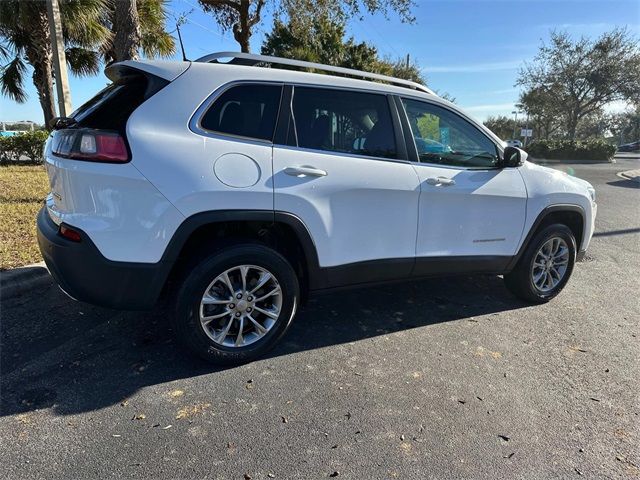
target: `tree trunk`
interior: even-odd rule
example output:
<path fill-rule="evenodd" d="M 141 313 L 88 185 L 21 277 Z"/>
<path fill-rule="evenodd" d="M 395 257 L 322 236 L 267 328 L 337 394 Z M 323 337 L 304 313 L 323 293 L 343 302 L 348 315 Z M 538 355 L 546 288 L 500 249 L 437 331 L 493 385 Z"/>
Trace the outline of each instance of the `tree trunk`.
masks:
<path fill-rule="evenodd" d="M 39 17 L 33 19 L 32 24 L 33 28 L 31 32 L 32 38 L 32 45 L 25 51 L 29 64 L 34 68 L 33 77 L 33 82 L 38 94 L 39 99 L 43 113 L 45 127 L 49 129 L 49 123 L 56 115 L 56 111 L 55 100 L 53 92 L 53 72 L 52 59 L 53 53 L 50 38 L 48 20 L 45 8 Z"/>
<path fill-rule="evenodd" d="M 138 50 L 141 38 L 139 21 L 136 0 L 116 0 L 114 3 L 114 22 L 113 29 L 115 33 L 113 41 L 114 61 L 134 60 L 138 60 Z"/>
<path fill-rule="evenodd" d="M 578 120 L 578 114 L 576 111 L 572 111 L 569 116 L 568 121 L 567 130 L 568 138 L 571 140 L 575 140 Z"/>
<path fill-rule="evenodd" d="M 43 112 L 45 127 L 50 129 L 50 122 L 56 115 L 56 110 L 53 92 L 53 76 L 51 59 L 49 59 L 40 65 L 34 66 L 33 81 L 38 93 L 39 99 Z"/>
<path fill-rule="evenodd" d="M 250 53 L 250 44 L 251 28 L 249 24 L 249 14 L 250 0 L 241 0 L 238 11 L 239 15 L 239 22 L 233 26 L 234 39 L 240 44 L 241 50 L 244 53 Z"/>

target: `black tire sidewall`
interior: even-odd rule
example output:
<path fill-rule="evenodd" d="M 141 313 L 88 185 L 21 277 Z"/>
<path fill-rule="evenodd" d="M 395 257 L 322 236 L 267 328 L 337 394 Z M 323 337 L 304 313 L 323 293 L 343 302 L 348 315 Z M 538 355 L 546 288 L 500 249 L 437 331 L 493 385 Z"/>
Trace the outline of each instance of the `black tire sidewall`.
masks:
<path fill-rule="evenodd" d="M 253 244 L 247 244 L 225 248 L 206 258 L 187 274 L 177 294 L 173 319 L 175 328 L 179 338 L 193 353 L 212 363 L 223 365 L 240 364 L 253 360 L 269 351 L 286 331 L 294 317 L 298 306 L 300 297 L 297 276 L 287 260 L 275 251 L 265 246 Z M 226 270 L 239 265 L 255 265 L 266 269 L 276 277 L 283 293 L 281 313 L 276 323 L 263 338 L 248 346 L 235 348 L 226 347 L 216 344 L 205 332 L 200 322 L 199 313 L 201 299 L 207 287 L 213 279 Z"/>
<path fill-rule="evenodd" d="M 576 257 L 576 242 L 572 232 L 567 226 L 560 224 L 554 224 L 545 228 L 536 235 L 528 247 L 523 258 L 521 263 L 517 268 L 520 270 L 519 275 L 526 285 L 527 293 L 532 296 L 534 301 L 546 302 L 557 296 L 567 283 L 572 274 Z M 532 265 L 541 246 L 553 237 L 560 237 L 567 243 L 569 250 L 569 259 L 566 271 L 561 281 L 554 288 L 547 292 L 541 292 L 535 285 L 531 273 Z"/>

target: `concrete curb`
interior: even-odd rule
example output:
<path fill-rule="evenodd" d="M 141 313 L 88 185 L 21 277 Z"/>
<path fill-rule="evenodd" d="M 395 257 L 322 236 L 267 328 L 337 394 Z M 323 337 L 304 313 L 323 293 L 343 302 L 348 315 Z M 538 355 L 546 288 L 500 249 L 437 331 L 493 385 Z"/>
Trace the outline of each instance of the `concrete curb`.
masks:
<path fill-rule="evenodd" d="M 595 164 L 613 164 L 617 163 L 615 157 L 610 160 L 568 160 L 550 159 L 546 159 L 530 157 L 531 161 L 534 163 L 542 165 L 571 164 L 582 164 L 586 165 Z"/>
<path fill-rule="evenodd" d="M 637 170 L 631 170 L 617 173 L 617 176 L 624 179 L 633 181 L 640 184 L 640 169 L 635 169 Z"/>
<path fill-rule="evenodd" d="M 0 298 L 3 300 L 21 295 L 29 290 L 40 286 L 44 286 L 52 281 L 48 270 L 43 262 L 37 263 L 0 272 Z"/>

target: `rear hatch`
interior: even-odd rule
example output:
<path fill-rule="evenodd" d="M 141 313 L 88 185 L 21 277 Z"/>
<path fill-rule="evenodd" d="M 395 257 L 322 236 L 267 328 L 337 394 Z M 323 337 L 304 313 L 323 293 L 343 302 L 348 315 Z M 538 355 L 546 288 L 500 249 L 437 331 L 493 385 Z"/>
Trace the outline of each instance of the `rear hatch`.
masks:
<path fill-rule="evenodd" d="M 95 194 L 100 193 L 99 185 L 107 188 L 116 186 L 119 179 L 136 179 L 141 174 L 129 164 L 132 158 L 126 131 L 128 119 L 137 108 L 188 68 L 188 62 L 137 62 L 129 61 L 108 66 L 105 73 L 112 82 L 69 116 L 55 120 L 54 129 L 45 146 L 45 164 L 50 181 L 51 193 L 47 199 L 49 214 L 59 224 L 66 213 L 91 214 L 97 208 Z"/>

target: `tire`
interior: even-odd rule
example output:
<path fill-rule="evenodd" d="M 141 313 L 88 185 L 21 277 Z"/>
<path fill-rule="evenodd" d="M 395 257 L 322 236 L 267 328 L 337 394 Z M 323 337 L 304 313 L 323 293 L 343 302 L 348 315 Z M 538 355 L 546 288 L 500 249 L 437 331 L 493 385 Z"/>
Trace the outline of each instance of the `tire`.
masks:
<path fill-rule="evenodd" d="M 286 331 L 294 317 L 300 300 L 299 283 L 294 270 L 284 257 L 274 250 L 260 244 L 241 244 L 224 248 L 203 259 L 185 274 L 175 297 L 173 317 L 173 326 L 181 343 L 194 354 L 211 363 L 218 365 L 237 365 L 251 361 L 263 355 L 273 347 Z M 261 280 L 267 277 L 267 273 L 273 277 L 251 295 L 251 290 L 258 286 Z M 262 300 L 258 299 L 268 294 L 267 290 L 276 293 Z M 246 288 L 242 289 L 242 274 L 246 277 Z M 236 297 L 241 291 L 243 296 L 239 301 Z M 257 322 L 266 333 L 258 329 Z M 250 321 L 249 316 L 255 317 L 255 321 Z M 225 271 L 229 282 L 225 282 Z M 232 295 L 229 283 L 234 291 Z M 240 324 L 243 328 L 240 335 Z"/>
<path fill-rule="evenodd" d="M 576 256 L 576 240 L 571 230 L 563 224 L 554 224 L 544 228 L 533 237 L 516 266 L 510 273 L 503 275 L 506 286 L 515 296 L 530 303 L 539 304 L 548 302 L 560 293 L 571 276 L 574 267 Z M 567 247 L 566 266 L 559 281 L 553 272 L 558 273 L 562 268 L 565 256 L 558 256 L 551 265 L 548 275 L 552 278 L 549 283 L 558 282 L 551 287 L 544 278 L 545 266 L 541 268 L 537 262 L 534 270 L 534 261 L 538 260 L 545 264 L 549 261 L 537 256 L 545 245 L 546 252 L 541 254 L 549 253 L 548 246 L 563 245 Z M 561 239 L 555 243 L 549 243 L 553 239 Z M 558 249 L 559 254 L 564 250 Z M 540 283 L 545 284 L 541 288 Z"/>

